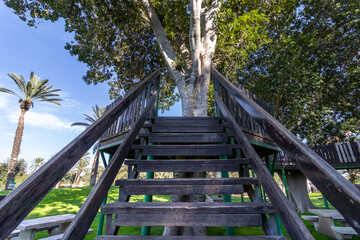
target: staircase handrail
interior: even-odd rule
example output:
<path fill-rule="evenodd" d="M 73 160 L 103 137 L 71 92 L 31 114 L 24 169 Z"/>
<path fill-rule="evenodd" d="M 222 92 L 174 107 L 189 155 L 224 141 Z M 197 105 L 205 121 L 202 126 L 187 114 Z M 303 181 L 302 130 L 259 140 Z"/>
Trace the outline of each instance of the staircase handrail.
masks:
<path fill-rule="evenodd" d="M 156 70 L 145 79 L 133 88 L 133 90 L 122 99 L 112 108 L 85 130 L 45 164 L 37 171 L 16 188 L 0 202 L 0 239 L 5 239 L 18 225 L 37 205 L 47 194 L 65 175 L 112 124 L 137 98 L 141 97 L 144 91 L 151 92 L 156 95 L 149 99 L 148 105 L 154 102 L 158 95 L 157 84 L 159 84 L 160 70 Z M 147 109 L 141 109 L 140 117 L 142 118 Z"/>
<path fill-rule="evenodd" d="M 257 122 L 268 134 L 284 152 L 288 156 L 294 161 L 296 165 L 330 202 L 343 216 L 350 225 L 360 234 L 360 190 L 339 173 L 318 155 L 301 141 L 280 123 L 246 95 L 243 91 L 239 89 L 225 77 L 213 68 L 212 71 L 213 77 L 213 81 L 218 82 L 222 90 L 226 90 L 228 97 L 233 99 L 236 103 L 241 105 Z"/>

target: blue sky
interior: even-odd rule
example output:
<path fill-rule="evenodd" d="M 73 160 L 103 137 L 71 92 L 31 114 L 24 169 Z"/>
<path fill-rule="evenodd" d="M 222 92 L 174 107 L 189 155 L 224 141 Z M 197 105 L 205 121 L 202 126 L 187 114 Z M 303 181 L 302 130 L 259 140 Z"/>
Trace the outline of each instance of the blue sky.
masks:
<path fill-rule="evenodd" d="M 38 157 L 42 157 L 47 160 L 65 146 L 84 129 L 80 127 L 71 127 L 70 124 L 84 119 L 83 113 L 92 114 L 91 105 L 106 105 L 110 103 L 108 92 L 109 87 L 106 83 L 94 85 L 86 85 L 82 78 L 86 71 L 86 65 L 77 61 L 76 56 L 72 56 L 64 48 L 66 42 L 72 40 L 72 34 L 64 32 L 63 20 L 55 23 L 47 22 L 41 23 L 38 28 L 28 27 L 26 23 L 22 21 L 0 0 L 0 86 L 11 89 L 16 90 L 16 86 L 7 74 L 11 72 L 23 75 L 28 81 L 31 70 L 42 79 L 49 79 L 52 86 L 61 89 L 61 96 L 63 100 L 61 108 L 54 104 L 36 102 L 33 107 L 25 114 L 25 126 L 23 140 L 19 157 L 29 162 Z M 6 94 L 0 93 L 0 163 L 10 157 L 14 136 L 20 111 L 17 97 Z M 180 115 L 179 103 L 175 110 L 165 115 Z"/>

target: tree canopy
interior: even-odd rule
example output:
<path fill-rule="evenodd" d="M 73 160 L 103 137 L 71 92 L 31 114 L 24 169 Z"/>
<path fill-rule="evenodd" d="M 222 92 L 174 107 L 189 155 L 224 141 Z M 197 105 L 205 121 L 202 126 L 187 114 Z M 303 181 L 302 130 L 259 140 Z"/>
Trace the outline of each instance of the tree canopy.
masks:
<path fill-rule="evenodd" d="M 84 1 L 76 0 L 54 1 L 47 0 L 29 1 L 5 0 L 6 5 L 12 8 L 21 19 L 28 21 L 30 26 L 37 26 L 36 19 L 55 21 L 60 18 L 65 18 L 65 30 L 76 34 L 74 40 L 66 44 L 66 48 L 81 61 L 88 65 L 88 70 L 84 78 L 85 82 L 95 84 L 106 81 L 110 86 L 110 97 L 114 98 L 134 85 L 140 79 L 159 67 L 166 69 L 162 86 L 162 108 L 169 108 L 179 97 L 184 101 L 191 99 L 200 103 L 205 99 L 196 96 L 201 94 L 200 87 L 207 94 L 209 84 L 201 84 L 204 79 L 208 79 L 208 64 L 212 64 L 233 81 L 237 80 L 265 100 L 273 104 L 276 116 L 283 124 L 301 137 L 308 139 L 310 144 L 353 137 L 359 133 L 359 88 L 359 28 L 359 2 L 354 0 L 344 1 L 336 0 L 309 0 L 261 1 L 239 0 L 226 1 L 208 0 L 174 1 L 162 0 Z M 172 95 L 175 85 L 179 90 L 179 96 Z M 199 66 L 203 67 L 197 72 Z"/>

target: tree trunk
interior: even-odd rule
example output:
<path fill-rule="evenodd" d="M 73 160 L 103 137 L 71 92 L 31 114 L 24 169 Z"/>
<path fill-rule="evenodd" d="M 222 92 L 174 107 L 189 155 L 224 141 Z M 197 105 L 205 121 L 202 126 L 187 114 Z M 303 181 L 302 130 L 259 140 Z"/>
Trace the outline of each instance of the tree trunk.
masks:
<path fill-rule="evenodd" d="M 22 138 L 24 126 L 24 118 L 25 114 L 29 108 L 26 108 L 21 106 L 21 113 L 19 119 L 17 128 L 14 140 L 13 147 L 10 160 L 9 162 L 7 175 L 7 179 L 5 187 L 5 190 L 11 190 L 8 188 L 10 182 L 14 182 L 15 178 L 16 171 L 16 167 L 19 153 L 20 153 L 20 149 Z"/>
<path fill-rule="evenodd" d="M 355 184 L 358 177 L 358 175 L 360 172 L 360 170 L 358 169 L 348 169 L 347 171 L 349 175 L 349 181 L 354 184 Z"/>
<path fill-rule="evenodd" d="M 89 186 L 94 186 L 96 182 L 97 173 L 99 161 L 99 151 L 97 151 L 95 157 L 94 156 L 94 161 L 92 167 L 90 181 Z"/>
<path fill-rule="evenodd" d="M 208 112 L 208 95 L 211 71 L 212 60 L 214 55 L 218 32 L 217 30 L 216 13 L 220 8 L 222 0 L 212 0 L 210 6 L 204 5 L 202 0 L 192 0 L 190 12 L 189 49 L 187 48 L 187 44 L 183 43 L 178 44 L 178 52 L 180 56 L 177 56 L 167 36 L 155 10 L 152 5 L 151 0 L 140 0 L 144 8 L 144 11 L 152 25 L 160 50 L 163 55 L 164 59 L 180 93 L 182 105 L 182 116 L 207 116 Z M 206 227 L 165 227 L 163 235 L 206 235 Z M 205 201 L 205 196 L 172 196 L 172 202 L 187 201 Z M 174 173 L 174 177 L 190 178 L 191 177 L 205 177 L 206 173 Z M 185 63 L 184 70 L 178 70 L 176 66 L 178 59 L 183 59 Z"/>
<path fill-rule="evenodd" d="M 290 201 L 293 205 L 297 211 L 302 213 L 307 211 L 312 208 L 316 208 L 312 203 L 309 197 L 307 189 L 307 179 L 305 175 L 299 170 L 285 170 L 286 179 L 289 193 Z"/>

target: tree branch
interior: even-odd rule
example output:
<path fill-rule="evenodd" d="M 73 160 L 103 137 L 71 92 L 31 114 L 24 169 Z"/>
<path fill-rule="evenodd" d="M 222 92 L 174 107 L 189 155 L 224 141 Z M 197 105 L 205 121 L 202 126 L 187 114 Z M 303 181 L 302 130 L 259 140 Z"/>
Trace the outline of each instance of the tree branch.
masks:
<path fill-rule="evenodd" d="M 201 4 L 202 0 L 192 0 L 191 5 L 190 31 L 189 38 L 190 36 L 191 57 L 192 55 L 193 69 L 192 76 L 195 80 L 202 72 L 201 59 L 202 46 L 201 37 L 201 23 L 200 19 L 201 11 Z"/>
<path fill-rule="evenodd" d="M 142 4 L 147 15 L 150 21 L 158 43 L 162 53 L 171 73 L 174 78 L 177 85 L 181 84 L 180 83 L 179 81 L 184 78 L 184 76 L 180 71 L 176 70 L 176 61 L 177 57 L 172 47 L 170 42 L 167 38 L 164 30 L 155 10 L 152 5 L 151 0 L 139 0 Z"/>

